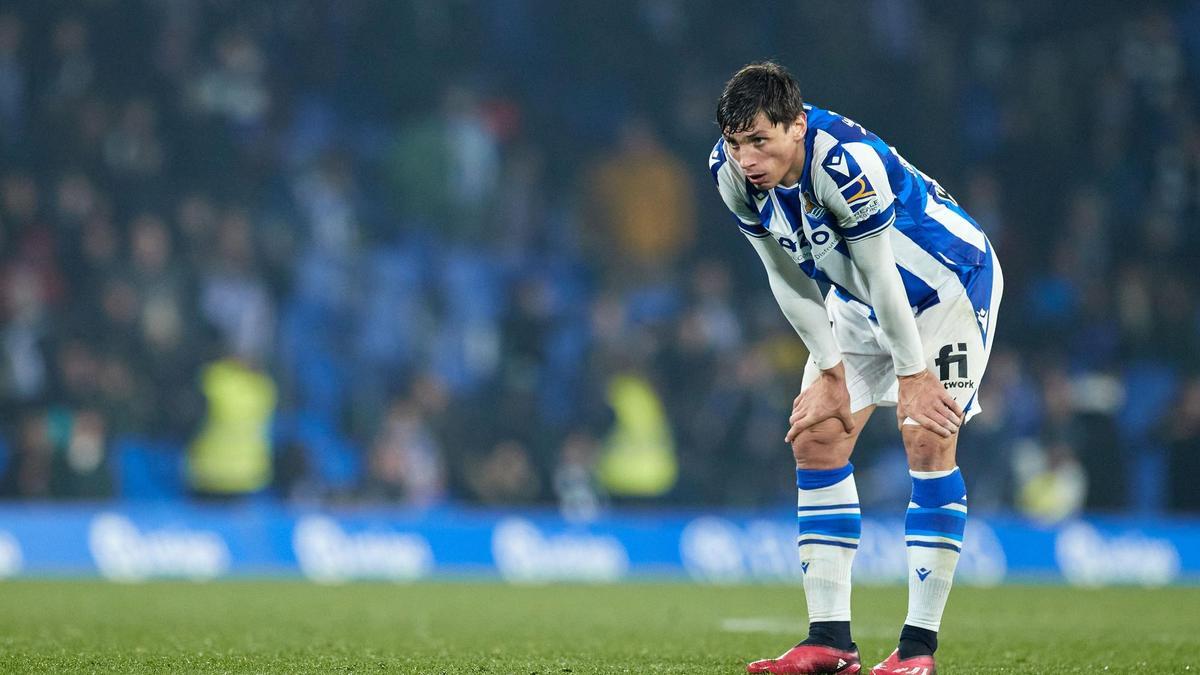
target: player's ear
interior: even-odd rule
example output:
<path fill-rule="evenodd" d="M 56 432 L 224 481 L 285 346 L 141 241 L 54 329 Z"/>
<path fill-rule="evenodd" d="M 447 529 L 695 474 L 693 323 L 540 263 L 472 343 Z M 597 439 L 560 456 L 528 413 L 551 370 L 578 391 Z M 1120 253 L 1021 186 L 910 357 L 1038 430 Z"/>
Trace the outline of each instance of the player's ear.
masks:
<path fill-rule="evenodd" d="M 800 112 L 792 126 L 793 136 L 794 140 L 798 142 L 803 139 L 807 131 L 807 117 L 805 112 Z"/>

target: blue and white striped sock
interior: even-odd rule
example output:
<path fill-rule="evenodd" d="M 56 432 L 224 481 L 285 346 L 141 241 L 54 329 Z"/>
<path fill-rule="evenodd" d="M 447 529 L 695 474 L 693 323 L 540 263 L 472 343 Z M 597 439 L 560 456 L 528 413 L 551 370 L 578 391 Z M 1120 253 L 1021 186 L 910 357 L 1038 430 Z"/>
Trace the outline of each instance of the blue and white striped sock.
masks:
<path fill-rule="evenodd" d="M 905 519 L 905 532 L 909 570 L 909 600 L 906 624 L 934 631 L 938 630 L 960 555 L 967 515 L 966 487 L 958 467 L 951 470 L 927 472 L 909 471 L 913 482 L 912 495 Z"/>
<path fill-rule="evenodd" d="M 799 534 L 798 545 L 803 575 L 803 581 L 810 622 L 850 621 L 851 569 L 861 534 L 861 519 L 858 496 L 853 474 L 853 465 L 848 463 L 844 468 L 828 470 L 797 469 Z"/>

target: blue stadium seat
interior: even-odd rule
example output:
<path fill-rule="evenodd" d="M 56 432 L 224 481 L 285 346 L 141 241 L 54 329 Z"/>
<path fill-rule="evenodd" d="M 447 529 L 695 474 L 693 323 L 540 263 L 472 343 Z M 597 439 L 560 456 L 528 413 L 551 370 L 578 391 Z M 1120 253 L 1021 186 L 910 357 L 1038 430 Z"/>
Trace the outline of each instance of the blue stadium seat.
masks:
<path fill-rule="evenodd" d="M 132 437 L 123 437 L 116 440 L 113 445 L 115 461 L 117 493 L 121 498 L 135 500 L 177 500 L 186 497 L 185 468 L 185 456 L 183 448 L 175 444 Z"/>
<path fill-rule="evenodd" d="M 1143 360 L 1132 363 L 1124 372 L 1124 381 L 1126 389 L 1125 402 L 1117 417 L 1117 421 L 1124 437 L 1128 440 L 1140 439 L 1153 431 L 1161 419 L 1171 412 L 1173 398 L 1178 385 L 1179 376 L 1174 366 L 1163 363 Z"/>
<path fill-rule="evenodd" d="M 321 416 L 305 412 L 282 414 L 277 417 L 275 431 L 276 448 L 282 447 L 286 443 L 295 443 L 303 448 L 305 458 L 315 480 L 323 487 L 333 491 L 344 491 L 356 487 L 362 478 L 363 468 L 362 455 L 358 448 L 341 436 L 334 424 Z"/>

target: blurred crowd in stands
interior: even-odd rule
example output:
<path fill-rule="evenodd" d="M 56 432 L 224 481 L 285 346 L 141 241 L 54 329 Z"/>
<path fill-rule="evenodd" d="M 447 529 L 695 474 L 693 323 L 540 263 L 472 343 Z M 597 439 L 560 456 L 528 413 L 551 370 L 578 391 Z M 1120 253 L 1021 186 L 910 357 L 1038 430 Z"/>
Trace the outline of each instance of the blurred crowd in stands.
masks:
<path fill-rule="evenodd" d="M 795 499 L 792 459 L 783 438 L 807 353 L 774 304 L 759 263 L 716 195 L 705 161 L 717 134 L 712 111 L 725 79 L 746 62 L 771 57 L 792 68 L 811 102 L 851 115 L 945 185 L 984 227 L 1004 264 L 1007 288 L 979 415 L 964 431 L 959 450 L 975 512 L 1013 509 L 1051 520 L 1084 511 L 1200 511 L 1200 89 L 1200 3 L 987 0 L 961 6 L 915 0 L 730 5 L 712 0 L 551 1 L 181 0 L 20 0 L 0 4 L 0 495 L 20 499 L 180 498 L 436 504 L 557 505 L 570 517 L 587 518 L 614 504 L 776 506 Z M 864 505 L 900 514 L 909 488 L 894 418 L 886 408 L 874 416 L 855 457 Z"/>

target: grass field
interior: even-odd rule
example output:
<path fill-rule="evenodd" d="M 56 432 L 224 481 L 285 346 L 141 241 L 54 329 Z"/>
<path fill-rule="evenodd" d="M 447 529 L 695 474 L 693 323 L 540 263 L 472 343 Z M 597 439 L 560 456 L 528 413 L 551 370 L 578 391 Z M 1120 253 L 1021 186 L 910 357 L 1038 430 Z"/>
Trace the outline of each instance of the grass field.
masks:
<path fill-rule="evenodd" d="M 514 673 L 518 674 L 651 673 L 739 673 L 749 659 L 777 654 L 793 644 L 804 624 L 803 597 L 798 587 L 707 587 L 679 584 L 520 587 L 477 583 L 402 585 L 367 584 L 327 587 L 295 582 L 162 583 L 123 585 L 78 581 L 23 581 L 0 583 L 0 672 L 177 673 Z M 956 588 L 943 626 L 939 665 L 942 675 L 990 673 L 1200 673 L 1200 588 L 1078 590 L 1055 587 L 1008 587 L 997 589 Z M 903 588 L 859 588 L 855 594 L 855 635 L 868 667 L 890 652 L 906 606 Z"/>

